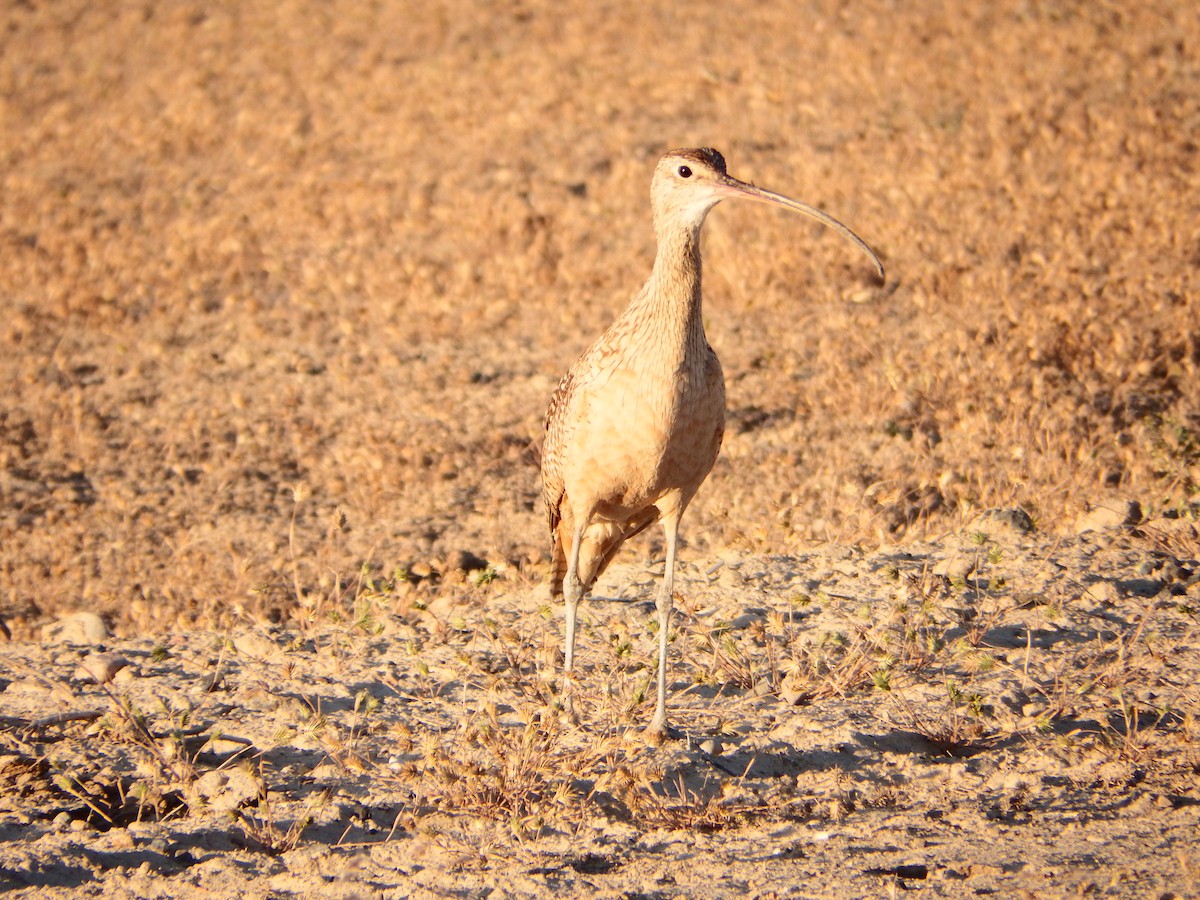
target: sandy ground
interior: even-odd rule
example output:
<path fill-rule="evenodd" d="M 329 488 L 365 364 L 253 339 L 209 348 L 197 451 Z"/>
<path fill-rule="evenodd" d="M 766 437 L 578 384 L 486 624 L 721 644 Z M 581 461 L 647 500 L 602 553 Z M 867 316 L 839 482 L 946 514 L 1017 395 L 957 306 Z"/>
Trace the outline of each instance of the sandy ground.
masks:
<path fill-rule="evenodd" d="M 1049 543 L 990 517 L 973 534 L 870 553 L 830 546 L 798 557 L 730 556 L 710 565 L 685 565 L 673 673 L 672 712 L 681 736 L 656 749 L 641 739 L 654 645 L 639 567 L 607 574 L 583 619 L 582 727 L 560 724 L 551 696 L 559 623 L 529 591 L 480 585 L 478 602 L 432 604 L 405 616 L 379 615 L 363 602 L 357 619 L 298 632 L 266 627 L 85 643 L 81 618 L 66 621 L 51 645 L 11 644 L 0 669 L 5 702 L 0 882 L 21 896 L 576 896 L 585 890 L 612 897 L 880 896 L 903 888 L 938 896 L 1193 896 L 1200 882 L 1197 697 L 1200 639 L 1194 612 L 1200 584 L 1120 526 Z"/>
<path fill-rule="evenodd" d="M 1200 26 L 1181 4 L 1004 3 L 903 8 L 889 2 L 725 5 L 386 3 L 8 4 L 0 19 L 0 650 L 0 886 L 20 896 L 575 896 L 583 890 L 619 897 L 962 895 L 1197 896 L 1200 441 Z M 555 707 L 562 613 L 544 598 L 549 558 L 537 475 L 542 415 L 556 380 L 643 282 L 654 255 L 647 191 L 655 159 L 670 146 L 717 146 L 735 175 L 819 206 L 849 224 L 882 255 L 890 278 L 877 287 L 860 255 L 812 223 L 749 204 L 719 206 L 704 229 L 706 330 L 726 369 L 730 421 L 720 461 L 687 514 L 671 654 L 676 739 L 654 749 L 641 741 L 654 640 L 647 606 L 663 562 L 657 534 L 628 547 L 585 612 L 581 722 L 562 723 Z"/>

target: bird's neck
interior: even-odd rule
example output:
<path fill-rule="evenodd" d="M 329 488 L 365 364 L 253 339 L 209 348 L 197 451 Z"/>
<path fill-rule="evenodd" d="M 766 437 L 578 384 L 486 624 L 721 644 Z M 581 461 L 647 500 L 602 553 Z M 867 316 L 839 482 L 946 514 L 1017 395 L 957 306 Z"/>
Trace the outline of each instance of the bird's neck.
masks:
<path fill-rule="evenodd" d="M 657 255 L 651 275 L 635 304 L 646 327 L 658 330 L 660 340 L 676 346 L 684 354 L 701 351 L 707 346 L 703 328 L 701 282 L 702 268 L 699 239 L 699 227 L 695 229 L 677 229 L 659 237 Z"/>

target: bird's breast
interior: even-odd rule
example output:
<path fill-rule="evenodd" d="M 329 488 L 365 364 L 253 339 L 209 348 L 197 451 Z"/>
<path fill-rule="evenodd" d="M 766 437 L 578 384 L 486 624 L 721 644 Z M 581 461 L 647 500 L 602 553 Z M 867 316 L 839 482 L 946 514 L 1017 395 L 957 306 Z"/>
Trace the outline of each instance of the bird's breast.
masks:
<path fill-rule="evenodd" d="M 633 510 L 653 504 L 668 491 L 681 491 L 689 497 L 709 473 L 719 450 L 723 430 L 725 401 L 723 378 L 717 357 L 702 340 L 700 353 L 664 353 L 651 334 L 645 342 L 629 344 L 598 368 L 577 399 L 575 423 L 567 455 L 571 470 L 564 473 L 568 493 L 585 489 L 602 506 Z"/>

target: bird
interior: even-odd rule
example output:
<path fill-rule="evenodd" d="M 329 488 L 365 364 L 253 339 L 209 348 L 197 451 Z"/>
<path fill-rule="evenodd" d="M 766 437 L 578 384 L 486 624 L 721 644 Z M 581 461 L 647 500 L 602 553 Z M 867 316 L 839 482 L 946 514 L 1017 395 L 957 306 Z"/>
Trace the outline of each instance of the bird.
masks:
<path fill-rule="evenodd" d="M 706 336 L 702 316 L 700 233 L 709 211 L 723 199 L 745 199 L 771 204 L 808 216 L 833 229 L 868 255 L 882 284 L 885 269 L 874 251 L 849 228 L 821 210 L 729 176 L 723 154 L 712 148 L 670 150 L 658 160 L 652 177 L 651 196 L 657 251 L 650 277 L 621 314 L 560 379 L 545 414 L 541 472 L 553 563 L 551 596 L 565 601 L 565 637 L 561 710 L 573 722 L 575 644 L 579 604 L 626 541 L 658 522 L 665 537 L 665 569 L 656 597 L 658 649 L 655 712 L 645 731 L 650 744 L 660 744 L 668 734 L 667 697 L 667 654 L 679 526 L 686 509 L 716 462 L 724 434 L 725 390 L 722 367 Z"/>

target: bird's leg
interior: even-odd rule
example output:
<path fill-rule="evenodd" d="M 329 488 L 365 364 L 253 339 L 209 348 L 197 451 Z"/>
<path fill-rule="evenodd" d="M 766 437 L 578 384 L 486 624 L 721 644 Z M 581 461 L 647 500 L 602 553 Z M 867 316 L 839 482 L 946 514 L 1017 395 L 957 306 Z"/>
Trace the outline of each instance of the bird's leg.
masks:
<path fill-rule="evenodd" d="M 582 587 L 578 579 L 568 575 L 564 580 L 564 596 L 566 612 L 566 626 L 565 657 L 562 688 L 562 703 L 563 713 L 566 719 L 573 722 L 575 718 L 573 698 L 574 686 L 573 670 L 574 666 L 574 645 L 576 632 L 577 612 Z"/>
<path fill-rule="evenodd" d="M 565 655 L 562 693 L 564 714 L 569 720 L 574 721 L 573 690 L 574 647 L 576 638 L 578 605 L 584 593 L 584 587 L 579 576 L 579 558 L 585 527 L 576 527 L 568 557 L 568 564 L 563 583 L 563 590 L 566 615 Z"/>
<path fill-rule="evenodd" d="M 673 602 L 673 584 L 679 515 L 669 515 L 662 520 L 666 539 L 666 558 L 664 576 L 656 602 L 659 628 L 656 706 L 654 715 L 647 729 L 647 735 L 655 743 L 661 742 L 667 733 L 666 697 L 668 632 Z"/>

